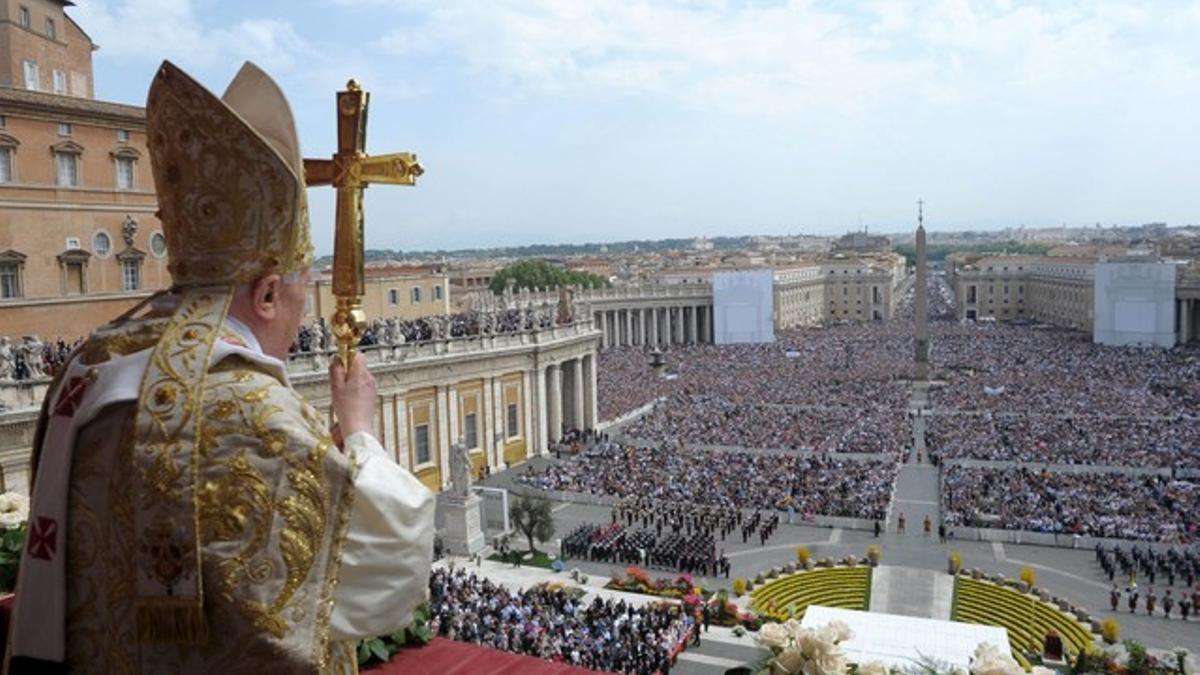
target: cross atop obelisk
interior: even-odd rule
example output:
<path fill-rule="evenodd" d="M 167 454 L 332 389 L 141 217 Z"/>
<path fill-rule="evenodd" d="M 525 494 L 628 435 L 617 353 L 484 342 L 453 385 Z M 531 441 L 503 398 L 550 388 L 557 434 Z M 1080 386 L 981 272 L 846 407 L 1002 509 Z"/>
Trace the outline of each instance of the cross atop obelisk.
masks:
<path fill-rule="evenodd" d="M 928 358 L 929 344 L 928 321 L 928 300 L 926 242 L 926 234 L 923 225 L 923 200 L 918 200 L 918 226 L 916 233 L 915 324 L 916 334 L 916 379 L 923 381 L 928 380 Z"/>

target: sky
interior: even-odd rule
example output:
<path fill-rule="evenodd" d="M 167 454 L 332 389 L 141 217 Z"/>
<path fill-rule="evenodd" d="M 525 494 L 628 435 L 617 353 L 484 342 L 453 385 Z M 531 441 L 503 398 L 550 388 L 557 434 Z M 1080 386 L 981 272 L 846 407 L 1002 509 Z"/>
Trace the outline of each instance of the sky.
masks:
<path fill-rule="evenodd" d="M 894 232 L 913 227 L 919 197 L 931 230 L 1200 221 L 1200 0 L 1139 1 L 893 0 L 78 0 L 68 11 L 101 48 L 93 55 L 97 98 L 141 105 L 157 64 L 169 58 L 219 94 L 246 59 L 257 63 L 280 82 L 293 107 L 305 156 L 329 156 L 335 147 L 334 94 L 353 76 L 371 93 L 367 152 L 416 151 L 426 171 L 416 187 L 376 186 L 366 191 L 367 247 L 412 250 L 748 234 L 838 234 L 857 228 Z M 317 252 L 331 249 L 333 192 L 313 187 L 309 194 Z"/>

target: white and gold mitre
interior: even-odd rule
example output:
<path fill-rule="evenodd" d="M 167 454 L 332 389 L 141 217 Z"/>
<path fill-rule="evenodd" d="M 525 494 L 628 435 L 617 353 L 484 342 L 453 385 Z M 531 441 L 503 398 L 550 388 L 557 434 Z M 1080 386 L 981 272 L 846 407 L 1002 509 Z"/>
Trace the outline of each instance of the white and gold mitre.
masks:
<path fill-rule="evenodd" d="M 170 62 L 164 61 L 151 85 L 146 106 L 148 142 L 162 225 L 169 255 L 169 270 L 177 287 L 227 285 L 249 282 L 267 274 L 297 272 L 312 265 L 312 255 L 302 159 L 291 109 L 278 85 L 254 64 L 246 62 L 220 99 Z"/>

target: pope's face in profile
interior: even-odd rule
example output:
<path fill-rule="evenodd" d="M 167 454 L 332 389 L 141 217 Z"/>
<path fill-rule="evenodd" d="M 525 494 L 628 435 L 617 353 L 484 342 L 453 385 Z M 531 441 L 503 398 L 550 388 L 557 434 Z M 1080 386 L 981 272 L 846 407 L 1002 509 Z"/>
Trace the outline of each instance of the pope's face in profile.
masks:
<path fill-rule="evenodd" d="M 308 294 L 311 270 L 307 269 L 297 275 L 291 276 L 281 285 L 278 303 L 278 312 L 276 320 L 279 324 L 280 334 L 280 342 L 283 346 L 280 354 L 269 354 L 281 359 L 286 358 L 288 350 L 298 337 L 300 327 L 307 312 L 309 295 Z"/>

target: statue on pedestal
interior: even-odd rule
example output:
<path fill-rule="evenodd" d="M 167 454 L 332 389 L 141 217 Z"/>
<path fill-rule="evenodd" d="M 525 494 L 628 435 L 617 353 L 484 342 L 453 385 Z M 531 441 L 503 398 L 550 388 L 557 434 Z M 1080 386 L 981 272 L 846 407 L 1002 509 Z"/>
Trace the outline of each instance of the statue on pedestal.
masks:
<path fill-rule="evenodd" d="M 452 495 L 465 498 L 468 494 L 471 481 L 471 470 L 472 462 L 464 442 L 460 441 L 453 444 L 450 449 L 450 458 L 452 485 L 450 491 Z"/>
<path fill-rule="evenodd" d="M 40 379 L 46 377 L 43 367 L 43 343 L 35 336 L 26 336 L 22 345 L 24 353 L 26 366 L 28 370 L 27 379 Z"/>
<path fill-rule="evenodd" d="M 4 336 L 0 336 L 0 382 L 12 381 L 15 376 L 16 356 L 11 346 L 10 338 Z"/>

